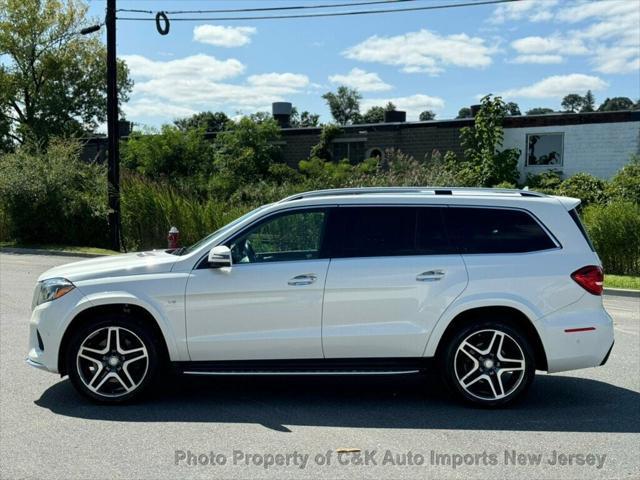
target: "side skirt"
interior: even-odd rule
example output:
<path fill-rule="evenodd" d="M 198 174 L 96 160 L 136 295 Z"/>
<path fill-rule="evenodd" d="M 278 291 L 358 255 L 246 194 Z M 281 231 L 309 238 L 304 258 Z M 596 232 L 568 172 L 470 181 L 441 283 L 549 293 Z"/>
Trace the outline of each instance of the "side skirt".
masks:
<path fill-rule="evenodd" d="M 351 358 L 329 359 L 255 360 L 220 361 L 174 362 L 173 366 L 179 373 L 187 375 L 357 375 L 361 374 L 372 375 L 383 375 L 416 373 L 428 369 L 432 363 L 432 358 Z"/>

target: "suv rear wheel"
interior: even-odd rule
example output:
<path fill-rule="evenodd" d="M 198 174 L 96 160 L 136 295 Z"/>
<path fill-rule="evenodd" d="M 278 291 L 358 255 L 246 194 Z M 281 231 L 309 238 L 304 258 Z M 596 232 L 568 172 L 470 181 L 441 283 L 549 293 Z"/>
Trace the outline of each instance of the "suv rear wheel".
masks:
<path fill-rule="evenodd" d="M 504 406 L 515 401 L 528 389 L 535 375 L 534 357 L 530 343 L 525 336 L 505 321 L 480 320 L 461 327 L 449 340 L 440 359 L 442 372 L 446 383 L 460 398 L 475 405 L 490 407 Z"/>
<path fill-rule="evenodd" d="M 91 399 L 106 403 L 119 403 L 132 400 L 142 395 L 154 381 L 158 370 L 158 354 L 157 343 L 145 325 L 135 318 L 122 315 L 108 315 L 91 320 L 73 332 L 66 357 L 69 377 L 75 388 L 80 392 Z"/>

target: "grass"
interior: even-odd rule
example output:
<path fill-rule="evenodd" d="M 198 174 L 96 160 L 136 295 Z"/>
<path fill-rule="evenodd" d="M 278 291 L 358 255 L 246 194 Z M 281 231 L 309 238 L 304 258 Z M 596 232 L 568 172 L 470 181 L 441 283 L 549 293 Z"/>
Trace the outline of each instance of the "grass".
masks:
<path fill-rule="evenodd" d="M 618 288 L 640 290 L 640 276 L 631 276 L 613 275 L 605 274 L 605 287 L 612 288 Z"/>
<path fill-rule="evenodd" d="M 50 250 L 68 253 L 83 253 L 105 255 L 116 255 L 120 253 L 112 250 L 93 247 L 74 246 L 66 245 L 42 244 L 21 244 L 11 241 L 7 241 L 3 242 L 0 242 L 0 248 L 16 248 L 35 249 Z"/>

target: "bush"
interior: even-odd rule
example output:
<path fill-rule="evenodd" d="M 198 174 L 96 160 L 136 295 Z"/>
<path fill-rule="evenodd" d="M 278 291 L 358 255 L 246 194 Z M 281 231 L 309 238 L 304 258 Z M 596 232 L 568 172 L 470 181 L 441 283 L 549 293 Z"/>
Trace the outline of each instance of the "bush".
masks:
<path fill-rule="evenodd" d="M 525 185 L 534 190 L 549 194 L 555 194 L 557 189 L 562 182 L 562 172 L 555 170 L 549 170 L 539 174 L 528 174 L 526 178 Z"/>
<path fill-rule="evenodd" d="M 214 143 L 214 176 L 210 183 L 210 192 L 220 198 L 227 198 L 240 187 L 257 182 L 269 179 L 270 167 L 280 159 L 280 147 L 275 143 L 280 137 L 280 129 L 276 121 L 270 118 L 258 121 L 246 117 L 228 125 L 226 130 L 218 134 Z"/>
<path fill-rule="evenodd" d="M 46 151 L 33 147 L 23 147 L 12 153 L 0 156 L 0 195 L 2 199 L 3 237 L 25 243 L 39 244 L 50 243 L 60 244 L 105 246 L 107 242 L 107 192 L 106 169 L 101 165 L 85 163 L 79 159 L 80 143 L 73 141 L 53 139 Z"/>
<path fill-rule="evenodd" d="M 640 155 L 635 155 L 631 157 L 631 162 L 618 171 L 616 175 L 611 180 L 607 190 L 608 195 L 615 200 L 620 200 L 629 201 L 640 204 Z"/>
<path fill-rule="evenodd" d="M 191 182 L 199 177 L 209 175 L 213 169 L 213 152 L 211 142 L 204 139 L 204 131 L 200 129 L 192 129 L 182 130 L 175 126 L 164 125 L 159 133 L 151 134 L 133 134 L 127 142 L 123 142 L 121 157 L 122 165 L 143 175 L 154 178 L 163 177 L 172 180 L 178 177 L 191 177 Z"/>
<path fill-rule="evenodd" d="M 582 205 L 597 204 L 601 204 L 606 202 L 606 197 L 605 190 L 607 186 L 606 182 L 592 175 L 585 173 L 579 173 L 561 182 L 559 186 L 555 189 L 556 194 L 571 197 L 582 199 Z"/>
<path fill-rule="evenodd" d="M 607 272 L 614 274 L 627 275 L 640 275 L 640 205 L 632 202 L 614 202 L 607 205 L 591 205 L 586 207 L 583 212 L 583 219 L 590 236 Z"/>

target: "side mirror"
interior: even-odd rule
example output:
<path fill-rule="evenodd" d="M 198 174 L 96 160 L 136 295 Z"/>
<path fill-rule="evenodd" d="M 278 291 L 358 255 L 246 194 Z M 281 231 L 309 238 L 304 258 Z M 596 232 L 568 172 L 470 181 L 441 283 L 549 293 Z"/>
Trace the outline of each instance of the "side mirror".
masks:
<path fill-rule="evenodd" d="M 232 259 L 231 252 L 228 246 L 220 245 L 211 249 L 208 256 L 208 262 L 212 268 L 232 267 Z"/>

